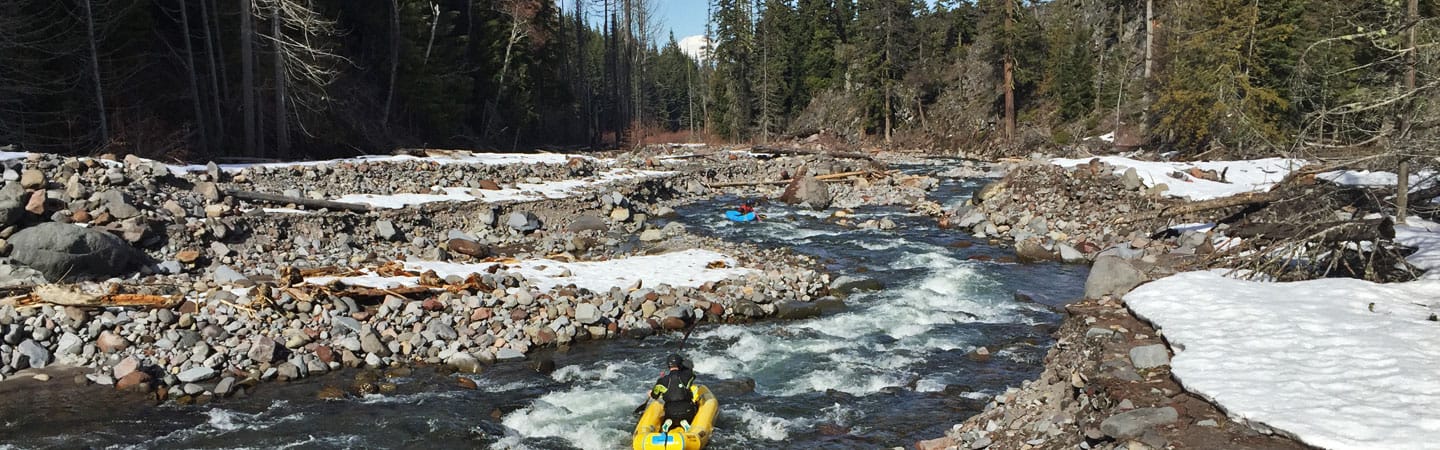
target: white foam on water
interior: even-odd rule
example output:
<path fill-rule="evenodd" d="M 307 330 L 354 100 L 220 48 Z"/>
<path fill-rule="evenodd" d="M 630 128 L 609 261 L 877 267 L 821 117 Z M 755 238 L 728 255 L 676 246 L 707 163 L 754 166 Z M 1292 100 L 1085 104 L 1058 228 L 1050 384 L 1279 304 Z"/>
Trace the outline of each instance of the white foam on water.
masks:
<path fill-rule="evenodd" d="M 610 381 L 620 379 L 625 376 L 624 369 L 631 369 L 635 365 L 624 362 L 608 361 L 601 363 L 601 367 L 593 367 L 582 365 L 572 365 L 561 367 L 550 374 L 551 378 L 558 382 L 595 381 Z"/>
<path fill-rule="evenodd" d="M 792 420 L 782 418 L 756 411 L 750 407 L 746 406 L 733 413 L 738 420 L 744 424 L 741 430 L 744 435 L 771 441 L 786 441 L 789 437 L 789 430 L 793 424 Z"/>
<path fill-rule="evenodd" d="M 570 390 L 547 393 L 536 399 L 528 406 L 507 415 L 502 419 L 502 424 L 514 431 L 517 436 L 532 437 L 553 437 L 563 439 L 582 449 L 606 449 L 615 447 L 616 443 L 625 442 L 630 434 L 631 405 L 639 405 L 642 399 L 632 393 L 592 386 L 581 386 Z M 499 445 L 508 441 L 503 440 L 491 448 L 516 448 Z"/>
<path fill-rule="evenodd" d="M 944 388 L 950 384 L 938 379 L 928 378 L 923 378 L 916 383 L 915 391 L 920 392 L 940 392 L 944 390 Z"/>
<path fill-rule="evenodd" d="M 236 423 L 236 415 L 240 413 L 221 409 L 212 409 L 205 412 L 209 419 L 206 424 L 214 429 L 222 431 L 228 431 L 240 429 L 242 425 Z"/>
<path fill-rule="evenodd" d="M 854 242 L 861 247 L 873 251 L 879 251 L 896 249 L 905 245 L 905 242 L 898 240 L 858 240 Z"/>
<path fill-rule="evenodd" d="M 515 381 L 506 383 L 498 384 L 491 381 L 483 381 L 480 379 L 471 378 L 477 383 L 477 389 L 486 392 L 494 393 L 514 391 L 529 388 L 535 385 L 533 382 L 525 381 Z"/>
<path fill-rule="evenodd" d="M 130 449 L 141 449 L 182 446 L 176 444 L 185 442 L 194 436 L 211 436 L 220 435 L 239 430 L 265 430 L 279 424 L 306 420 L 307 416 L 304 412 L 290 412 L 293 410 L 285 400 L 276 400 L 265 410 L 252 414 L 216 408 L 204 411 L 208 418 L 206 422 L 191 428 L 176 430 L 167 434 L 155 437 L 147 442 L 119 447 Z"/>
<path fill-rule="evenodd" d="M 814 392 L 822 392 L 833 390 L 856 396 L 863 396 L 878 392 L 883 388 L 897 386 L 904 386 L 908 380 L 904 374 L 893 371 L 886 371 L 882 373 L 862 373 L 862 367 L 850 365 L 840 365 L 827 370 L 813 370 L 806 374 L 786 383 L 777 390 L 776 395 L 791 396 Z M 877 372 L 872 369 L 863 372 Z"/>
<path fill-rule="evenodd" d="M 375 405 L 394 404 L 422 404 L 426 401 L 433 399 L 448 398 L 453 398 L 463 394 L 459 391 L 429 391 L 427 392 L 421 392 L 397 395 L 393 394 L 368 394 L 364 395 L 358 399 L 359 403 Z"/>

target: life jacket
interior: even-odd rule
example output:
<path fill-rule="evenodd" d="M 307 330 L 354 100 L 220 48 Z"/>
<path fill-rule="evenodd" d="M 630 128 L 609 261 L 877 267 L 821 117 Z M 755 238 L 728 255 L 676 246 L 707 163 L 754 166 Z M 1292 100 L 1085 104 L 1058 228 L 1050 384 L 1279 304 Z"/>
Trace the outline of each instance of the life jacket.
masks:
<path fill-rule="evenodd" d="M 692 370 L 680 369 L 666 373 L 655 386 L 653 392 L 664 401 L 667 410 L 678 410 L 683 411 L 694 406 L 698 399 L 698 389 L 694 384 L 695 377 Z"/>

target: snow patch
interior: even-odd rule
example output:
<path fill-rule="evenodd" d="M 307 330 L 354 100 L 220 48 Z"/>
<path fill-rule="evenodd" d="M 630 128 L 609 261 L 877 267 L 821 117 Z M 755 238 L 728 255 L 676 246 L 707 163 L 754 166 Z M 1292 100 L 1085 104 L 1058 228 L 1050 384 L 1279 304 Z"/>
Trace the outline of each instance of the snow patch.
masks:
<path fill-rule="evenodd" d="M 1263 425 L 1312 445 L 1334 449 L 1374 449 L 1387 448 L 1440 449 L 1440 417 L 1440 371 L 1440 325 L 1426 319 L 1440 309 L 1440 280 L 1422 280 L 1405 283 L 1377 284 L 1355 279 L 1326 279 L 1288 283 L 1267 283 L 1226 278 L 1221 271 L 1183 273 L 1145 284 L 1124 297 L 1134 314 L 1157 325 L 1176 352 L 1171 371 L 1187 389 L 1212 400 L 1235 419 Z"/>
<path fill-rule="evenodd" d="M 567 262 L 545 259 L 526 260 L 509 266 L 508 270 L 521 274 L 531 283 L 543 291 L 570 284 L 595 292 L 606 292 L 613 287 L 626 287 L 643 280 L 646 287 L 667 284 L 672 286 L 697 287 L 705 283 L 747 276 L 753 269 L 737 267 L 734 259 L 726 255 L 708 250 L 691 249 L 686 251 L 589 262 Z M 404 265 L 406 271 L 422 272 L 433 269 L 442 279 L 453 274 L 464 278 L 476 273 L 487 273 L 488 268 L 499 263 L 463 263 L 428 261 L 406 261 Z M 307 279 L 307 283 L 324 285 L 337 280 L 345 284 L 383 289 L 418 285 L 418 277 L 386 277 L 372 274 L 347 277 L 314 277 Z M 725 261 L 726 268 L 711 269 L 707 266 L 714 261 Z"/>
<path fill-rule="evenodd" d="M 1369 187 L 1382 187 L 1395 186 L 1399 178 L 1397 174 L 1383 171 L 1349 170 L 1338 170 L 1318 174 L 1315 178 L 1341 185 Z M 1422 171 L 1410 175 L 1409 180 L 1411 193 L 1435 185 L 1437 173 L 1429 171 Z"/>
<path fill-rule="evenodd" d="M 1290 173 L 1304 165 L 1305 160 L 1277 158 L 1237 161 L 1192 162 L 1165 162 L 1143 161 L 1114 156 L 1098 157 L 1098 160 L 1115 167 L 1114 174 L 1123 175 L 1127 169 L 1134 168 L 1143 184 L 1148 187 L 1166 183 L 1169 189 L 1163 195 L 1179 198 L 1187 198 L 1193 201 L 1215 199 L 1243 193 L 1268 190 Z M 1193 177 L 1185 173 L 1191 168 L 1224 173 L 1226 182 L 1212 181 Z M 1089 163 L 1093 158 L 1066 159 L 1059 158 L 1050 160 L 1054 164 L 1070 168 Z M 1180 178 L 1172 177 L 1178 173 Z"/>

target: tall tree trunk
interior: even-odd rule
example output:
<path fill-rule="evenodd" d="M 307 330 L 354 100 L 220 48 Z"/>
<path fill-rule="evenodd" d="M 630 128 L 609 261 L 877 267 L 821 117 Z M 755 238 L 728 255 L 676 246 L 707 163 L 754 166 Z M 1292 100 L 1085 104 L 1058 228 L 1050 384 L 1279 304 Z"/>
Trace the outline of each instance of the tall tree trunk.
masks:
<path fill-rule="evenodd" d="M 224 141 L 225 129 L 223 117 L 221 110 L 222 106 L 222 98 L 221 83 L 217 71 L 224 71 L 219 67 L 219 61 L 223 59 L 218 57 L 209 21 L 209 3 L 213 0 L 203 0 L 199 2 L 201 7 L 201 18 L 207 51 L 209 75 L 211 86 L 211 104 L 213 116 L 212 124 L 216 132 L 211 147 L 211 151 L 219 149 Z"/>
<path fill-rule="evenodd" d="M 427 45 L 423 64 L 428 66 L 428 61 L 432 50 L 438 26 L 438 22 L 440 17 L 440 8 L 439 4 L 431 3 L 431 9 L 433 17 L 429 38 Z"/>
<path fill-rule="evenodd" d="M 1407 17 L 1410 25 L 1408 32 L 1408 47 L 1406 57 L 1406 67 L 1405 82 L 1406 92 L 1415 92 L 1416 76 L 1417 53 L 1416 40 L 1418 13 L 1418 0 L 1409 0 L 1407 6 Z M 1405 155 L 1401 155 L 1398 170 L 1396 201 L 1396 223 L 1405 224 L 1408 212 L 1409 180 L 1409 162 Z M 1403 142 L 1409 138 L 1410 130 L 1410 119 L 1414 112 L 1415 101 L 1411 99 L 1406 102 L 1398 121 L 1399 139 Z"/>
<path fill-rule="evenodd" d="M 92 78 L 96 104 L 101 147 L 107 146 L 109 142 L 108 124 L 99 67 L 94 17 L 91 4 L 93 0 L 82 0 L 85 9 Z"/>
<path fill-rule="evenodd" d="M 400 24 L 398 0 L 390 0 L 391 18 L 391 35 L 390 56 L 391 68 L 386 99 L 382 115 L 382 125 L 387 131 L 390 124 L 390 114 L 392 109 L 395 92 L 398 73 L 400 41 Z"/>
<path fill-rule="evenodd" d="M 252 156 L 256 154 L 256 112 L 254 85 L 253 24 L 252 26 L 251 0 L 239 0 L 241 21 L 240 28 L 240 37 L 242 76 L 242 112 L 244 116 L 244 141 L 243 154 Z"/>
<path fill-rule="evenodd" d="M 893 11 L 885 10 L 886 20 L 884 46 L 884 65 L 881 73 L 884 78 L 883 82 L 884 108 L 883 114 L 884 130 L 884 141 L 888 146 L 891 142 L 892 128 L 891 116 L 892 112 L 891 96 L 892 80 L 891 68 L 894 63 L 891 51 L 892 43 L 892 28 L 891 19 L 893 16 Z M 1009 105 L 1008 98 L 1010 97 L 1007 94 L 1007 105 Z M 1009 72 L 1007 68 L 1007 77 L 1009 76 Z"/>
<path fill-rule="evenodd" d="M 230 85 L 228 79 L 228 71 L 223 63 L 228 61 L 225 56 L 224 46 L 218 41 L 221 34 L 219 5 L 217 0 L 202 0 L 202 7 L 207 2 L 209 6 L 207 29 L 214 37 L 212 53 L 212 64 L 219 73 L 219 95 L 227 102 L 233 101 L 230 90 Z"/>
<path fill-rule="evenodd" d="M 1008 145 L 1013 143 L 1015 128 L 1015 117 L 1013 71 L 1014 61 L 1012 43 L 1007 42 L 1004 54 L 1003 71 L 1004 95 L 1004 120 L 1005 140 Z M 1013 25 L 1013 14 L 1014 0 L 1005 0 L 1005 16 L 1004 25 L 1007 41 L 1013 41 L 1012 31 Z"/>
<path fill-rule="evenodd" d="M 205 152 L 209 153 L 209 146 L 208 127 L 202 104 L 202 97 L 199 87 L 195 55 L 192 43 L 192 33 L 188 13 L 188 5 L 183 0 L 179 2 L 186 58 L 188 80 L 190 87 L 194 117 L 199 129 L 201 137 L 200 142 Z"/>
<path fill-rule="evenodd" d="M 1154 38 L 1154 21 L 1153 0 L 1146 0 L 1145 24 L 1144 67 L 1142 81 L 1142 116 L 1139 126 L 1141 139 L 1148 142 L 1150 115 L 1150 109 L 1153 99 L 1151 82 L 1152 77 Z"/>
<path fill-rule="evenodd" d="M 287 103 L 287 89 L 288 79 L 286 71 L 285 49 L 281 43 L 282 33 L 280 6 L 278 0 L 271 12 L 272 30 L 272 40 L 274 47 L 274 68 L 275 86 L 274 95 L 276 148 L 277 156 L 283 158 L 289 158 L 289 147 Z"/>

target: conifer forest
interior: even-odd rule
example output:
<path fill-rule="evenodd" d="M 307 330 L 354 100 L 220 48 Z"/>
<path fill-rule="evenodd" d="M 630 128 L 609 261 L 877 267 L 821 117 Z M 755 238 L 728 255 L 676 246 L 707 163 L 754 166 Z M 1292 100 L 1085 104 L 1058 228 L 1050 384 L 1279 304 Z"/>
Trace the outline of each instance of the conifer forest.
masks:
<path fill-rule="evenodd" d="M 1025 154 L 1037 148 L 1061 148 L 1110 132 L 1116 146 L 1203 156 L 1247 157 L 1374 149 L 1411 154 L 1433 153 L 1440 66 L 1440 4 L 1433 0 L 975 0 L 709 0 L 705 52 L 686 53 L 655 15 L 656 0 L 205 0 L 7 0 L 0 3 L 0 142 L 28 150 L 74 154 L 131 153 L 169 160 L 216 158 L 294 159 L 382 152 L 398 147 L 521 149 L 533 148 L 600 149 L 654 142 L 769 143 L 820 136 L 837 145 L 945 152 L 980 148 L 995 154 Z"/>

